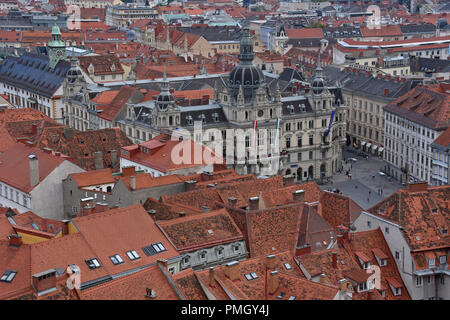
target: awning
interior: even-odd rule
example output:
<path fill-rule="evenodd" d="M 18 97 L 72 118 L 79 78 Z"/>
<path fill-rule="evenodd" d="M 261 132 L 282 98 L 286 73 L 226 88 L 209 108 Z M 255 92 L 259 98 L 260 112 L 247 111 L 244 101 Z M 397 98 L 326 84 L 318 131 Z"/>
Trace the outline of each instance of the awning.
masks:
<path fill-rule="evenodd" d="M 375 150 L 379 147 L 377 145 L 373 145 L 372 149 Z"/>
<path fill-rule="evenodd" d="M 361 142 L 361 146 L 363 146 L 367 143 L 364 141 L 363 141 Z"/>
<path fill-rule="evenodd" d="M 367 143 L 367 148 L 370 148 L 371 147 L 371 143 Z"/>
<path fill-rule="evenodd" d="M 379 148 L 379 152 L 381 152 L 385 149 L 382 147 L 381 147 Z"/>

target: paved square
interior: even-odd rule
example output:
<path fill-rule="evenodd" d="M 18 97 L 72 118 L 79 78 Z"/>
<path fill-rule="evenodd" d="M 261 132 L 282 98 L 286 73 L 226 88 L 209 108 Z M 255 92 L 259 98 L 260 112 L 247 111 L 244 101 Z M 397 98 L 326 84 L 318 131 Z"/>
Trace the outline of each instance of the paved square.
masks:
<path fill-rule="evenodd" d="M 371 207 L 383 199 L 384 199 L 399 189 L 404 188 L 401 184 L 388 176 L 379 174 L 384 164 L 382 159 L 374 155 L 368 155 L 368 159 L 350 152 L 345 147 L 342 154 L 344 159 L 354 158 L 358 161 L 349 161 L 347 165 L 343 160 L 343 171 L 334 175 L 332 181 L 323 185 L 319 185 L 321 189 L 326 190 L 338 189 L 343 194 L 350 197 L 365 210 Z M 347 169 L 351 174 L 351 180 L 348 180 L 346 173 Z M 377 192 L 382 189 L 382 196 Z"/>

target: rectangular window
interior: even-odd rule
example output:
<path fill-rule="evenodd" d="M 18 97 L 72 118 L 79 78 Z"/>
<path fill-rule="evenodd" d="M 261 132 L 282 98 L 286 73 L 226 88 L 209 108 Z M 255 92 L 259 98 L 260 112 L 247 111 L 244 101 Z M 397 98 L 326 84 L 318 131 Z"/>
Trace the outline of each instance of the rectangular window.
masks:
<path fill-rule="evenodd" d="M 6 282 L 10 283 L 13 280 L 17 273 L 16 271 L 6 270 L 5 272 L 0 279 L 1 282 Z"/>
<path fill-rule="evenodd" d="M 114 265 L 118 265 L 119 264 L 124 263 L 124 262 L 120 255 L 118 254 L 115 255 L 110 257 L 110 258 Z"/>
<path fill-rule="evenodd" d="M 95 269 L 101 267 L 101 266 L 97 259 L 95 258 L 91 258 L 93 259 L 87 259 L 86 262 L 90 269 Z"/>
<path fill-rule="evenodd" d="M 126 253 L 130 260 L 132 260 L 132 261 L 140 258 L 139 254 L 134 250 L 130 250 L 132 251 L 127 251 Z"/>

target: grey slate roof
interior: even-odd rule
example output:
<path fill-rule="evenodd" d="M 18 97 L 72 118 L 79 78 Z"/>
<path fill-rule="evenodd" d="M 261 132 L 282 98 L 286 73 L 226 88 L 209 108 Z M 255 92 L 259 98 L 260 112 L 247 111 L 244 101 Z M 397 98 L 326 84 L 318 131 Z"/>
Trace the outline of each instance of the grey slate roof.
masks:
<path fill-rule="evenodd" d="M 60 61 L 53 71 L 49 66 L 49 60 L 48 56 L 26 53 L 19 57 L 9 56 L 2 61 L 0 65 L 0 81 L 15 87 L 24 89 L 43 96 L 50 98 L 62 84 L 70 67 L 70 62 L 66 61 Z"/>
<path fill-rule="evenodd" d="M 346 72 L 334 66 L 329 65 L 325 67 L 323 72 L 325 80 L 331 85 L 333 85 L 339 82 L 343 90 L 357 93 L 357 94 L 388 102 L 394 100 L 407 92 L 417 84 L 415 80 L 408 78 L 405 82 L 397 81 L 397 82 L 392 78 L 389 80 L 375 78 L 372 76 L 368 76 L 363 72 L 358 73 Z M 385 96 L 385 89 L 388 89 L 388 94 Z"/>
<path fill-rule="evenodd" d="M 188 123 L 188 118 L 191 117 L 193 121 L 202 121 L 203 115 L 206 123 L 207 124 L 215 124 L 226 123 L 227 120 L 222 108 L 215 104 L 208 105 L 193 107 L 180 107 L 181 112 L 180 117 L 181 117 L 180 122 L 182 127 L 188 127 L 194 125 Z M 214 120 L 216 116 L 217 117 L 217 121 Z"/>
<path fill-rule="evenodd" d="M 436 27 L 434 24 L 430 23 L 425 23 L 427 24 L 416 24 L 400 25 L 401 32 L 404 34 L 408 34 L 427 33 L 435 33 L 436 31 Z"/>
<path fill-rule="evenodd" d="M 181 31 L 186 32 L 200 36 L 204 37 L 208 41 L 239 41 L 241 37 L 241 29 L 236 26 L 225 27 L 221 26 L 211 26 L 209 27 L 193 27 L 195 28 L 187 27 L 179 27 L 178 30 Z"/>
<path fill-rule="evenodd" d="M 430 71 L 434 73 L 435 72 L 450 72 L 450 60 L 446 60 L 430 58 L 415 57 L 411 57 L 410 62 L 411 73 L 412 72 L 423 72 Z"/>
<path fill-rule="evenodd" d="M 282 112 L 283 116 L 296 115 L 304 113 L 309 113 L 313 111 L 308 99 L 304 96 L 296 96 L 292 97 L 281 98 L 282 106 Z"/>

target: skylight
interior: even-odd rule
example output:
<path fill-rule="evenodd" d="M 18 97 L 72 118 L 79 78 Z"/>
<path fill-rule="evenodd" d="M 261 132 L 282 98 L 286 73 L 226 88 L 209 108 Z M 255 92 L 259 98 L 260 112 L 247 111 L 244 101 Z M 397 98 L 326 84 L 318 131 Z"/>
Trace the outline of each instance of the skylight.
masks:
<path fill-rule="evenodd" d="M 16 271 L 6 270 L 5 272 L 0 279 L 1 282 L 6 282 L 11 283 L 14 278 L 15 277 L 17 273 Z"/>
<path fill-rule="evenodd" d="M 100 263 L 98 262 L 97 258 L 93 258 L 91 259 L 87 259 L 86 262 L 90 269 L 95 269 L 101 267 Z"/>
<path fill-rule="evenodd" d="M 126 253 L 127 255 L 132 261 L 140 258 L 139 254 L 134 250 L 130 250 L 132 251 L 127 251 Z"/>
<path fill-rule="evenodd" d="M 248 281 L 256 279 L 258 279 L 258 275 L 254 272 L 247 274 L 245 274 L 245 276 Z"/>
<path fill-rule="evenodd" d="M 147 256 L 151 256 L 168 250 L 163 246 L 164 245 L 160 242 L 152 244 L 151 245 L 143 248 L 142 249 Z"/>
<path fill-rule="evenodd" d="M 286 269 L 287 270 L 291 270 L 292 268 L 290 264 L 289 263 L 285 263 L 284 265 Z"/>
<path fill-rule="evenodd" d="M 114 265 L 118 265 L 119 264 L 124 263 L 124 262 L 120 255 L 118 254 L 111 256 L 110 258 Z"/>

